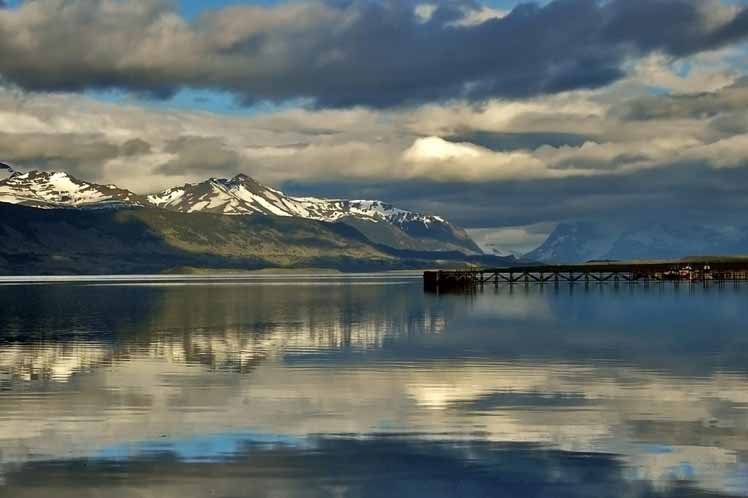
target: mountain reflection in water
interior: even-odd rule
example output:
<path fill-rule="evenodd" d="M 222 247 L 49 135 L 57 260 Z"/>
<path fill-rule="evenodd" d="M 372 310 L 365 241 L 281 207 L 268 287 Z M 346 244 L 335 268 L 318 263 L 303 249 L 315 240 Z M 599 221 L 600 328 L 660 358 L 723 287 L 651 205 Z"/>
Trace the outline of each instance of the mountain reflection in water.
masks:
<path fill-rule="evenodd" d="M 491 288 L 472 296 L 424 296 L 417 276 L 385 275 L 360 279 L 344 276 L 315 279 L 266 278 L 223 285 L 191 283 L 10 285 L 0 287 L 0 497 L 61 496 L 360 496 L 683 497 L 748 496 L 748 353 L 746 287 L 702 288 L 584 286 Z"/>

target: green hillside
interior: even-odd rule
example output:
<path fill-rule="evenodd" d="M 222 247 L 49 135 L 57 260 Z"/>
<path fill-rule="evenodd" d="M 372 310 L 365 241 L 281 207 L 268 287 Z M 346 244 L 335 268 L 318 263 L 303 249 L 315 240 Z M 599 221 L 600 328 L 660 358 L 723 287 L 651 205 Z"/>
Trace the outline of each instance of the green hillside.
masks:
<path fill-rule="evenodd" d="M 159 272 L 181 267 L 252 269 L 279 267 L 313 267 L 347 269 L 386 269 L 404 266 L 401 260 L 378 249 L 356 230 L 344 224 L 332 224 L 307 220 L 264 216 L 239 216 L 233 217 L 201 213 L 184 214 L 157 209 L 99 210 L 43 210 L 0 203 L 0 274 L 82 274 Z"/>

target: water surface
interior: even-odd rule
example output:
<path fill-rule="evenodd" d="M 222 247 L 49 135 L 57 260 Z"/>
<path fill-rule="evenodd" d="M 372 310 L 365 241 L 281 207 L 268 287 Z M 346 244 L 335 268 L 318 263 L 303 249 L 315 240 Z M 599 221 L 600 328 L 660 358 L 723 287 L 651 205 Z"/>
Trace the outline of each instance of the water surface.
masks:
<path fill-rule="evenodd" d="M 358 276 L 314 275 L 255 276 L 238 278 L 146 279 L 139 277 L 62 282 L 9 280 L 0 285 L 0 496 L 6 497 L 241 497 L 595 497 L 650 497 L 654 498 L 748 496 L 748 287 L 524 286 L 489 288 L 475 295 L 424 295 L 418 275 L 387 274 Z"/>

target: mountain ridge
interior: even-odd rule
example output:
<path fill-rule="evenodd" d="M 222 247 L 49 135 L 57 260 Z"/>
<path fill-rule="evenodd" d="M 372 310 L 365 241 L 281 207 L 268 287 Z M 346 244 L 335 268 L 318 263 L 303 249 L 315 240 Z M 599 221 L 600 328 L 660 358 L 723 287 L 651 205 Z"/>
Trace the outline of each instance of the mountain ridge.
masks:
<path fill-rule="evenodd" d="M 266 186 L 243 174 L 239 174 L 230 179 L 212 178 L 202 182 L 175 187 L 147 197 L 151 205 L 181 212 L 191 212 L 202 211 L 229 215 L 260 214 L 288 217 L 296 217 L 328 222 L 349 222 L 376 242 L 393 244 L 393 236 L 397 239 L 399 234 L 384 234 L 365 223 L 386 223 L 402 231 L 405 236 L 394 244 L 399 249 L 461 250 L 470 254 L 482 254 L 481 250 L 463 230 L 452 225 L 440 216 L 422 214 L 397 208 L 390 204 L 375 200 L 352 200 L 289 196 L 279 190 Z M 413 239 L 432 239 L 430 246 L 419 246 L 413 243 Z"/>
<path fill-rule="evenodd" d="M 397 250 L 423 252 L 450 252 L 459 251 L 467 255 L 482 255 L 482 251 L 464 230 L 451 224 L 442 217 L 403 210 L 381 201 L 362 200 L 326 199 L 314 197 L 291 197 L 279 190 L 266 186 L 243 174 L 229 178 L 211 178 L 202 182 L 186 184 L 148 195 L 139 195 L 115 185 L 102 185 L 80 180 L 64 172 L 47 172 L 41 171 L 19 172 L 0 162 L 0 174 L 6 171 L 6 178 L 0 177 L 0 202 L 45 209 L 62 208 L 70 209 L 137 208 L 155 208 L 184 213 L 203 212 L 230 216 L 262 215 L 305 219 L 331 223 L 345 223 L 355 228 L 376 244 L 389 246 Z"/>

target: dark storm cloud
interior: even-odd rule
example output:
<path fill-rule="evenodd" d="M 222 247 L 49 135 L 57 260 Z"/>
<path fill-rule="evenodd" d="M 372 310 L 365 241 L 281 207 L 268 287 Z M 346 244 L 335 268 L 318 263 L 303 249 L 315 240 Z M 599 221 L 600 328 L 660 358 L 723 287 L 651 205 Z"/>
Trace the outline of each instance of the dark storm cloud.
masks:
<path fill-rule="evenodd" d="M 573 133 L 551 132 L 525 132 L 521 133 L 499 132 L 473 131 L 445 137 L 452 142 L 466 142 L 481 146 L 495 151 L 533 150 L 543 146 L 560 147 L 564 146 L 577 147 L 592 139 L 592 137 Z"/>
<path fill-rule="evenodd" d="M 455 98 L 521 97 L 603 86 L 624 76 L 623 64 L 631 58 L 658 51 L 680 57 L 737 42 L 748 33 L 747 11 L 733 12 L 716 0 L 556 0 L 544 6 L 523 3 L 505 17 L 473 25 L 458 24 L 466 12 L 479 4 L 458 0 L 442 0 L 428 21 L 414 13 L 415 2 L 390 0 L 372 1 L 346 0 L 291 4 L 270 7 L 238 6 L 207 12 L 192 24 L 179 17 L 167 1 L 117 2 L 113 0 L 49 0 L 25 3 L 21 8 L 0 13 L 0 73 L 4 79 L 32 91 L 77 91 L 93 88 L 118 88 L 164 98 L 183 87 L 225 90 L 247 102 L 311 98 L 319 106 L 339 107 L 357 105 L 381 107 Z"/>
<path fill-rule="evenodd" d="M 584 219 L 593 221 L 616 222 L 649 220 L 656 219 L 660 222 L 688 219 L 694 222 L 721 224 L 733 223 L 742 225 L 748 217 L 748 168 L 715 169 L 704 163 L 679 164 L 623 175 L 580 177 L 575 178 L 476 183 L 419 181 L 367 183 L 286 183 L 284 189 L 298 195 L 314 194 L 352 198 L 373 198 L 385 200 L 401 207 L 442 215 L 456 224 L 468 228 L 490 228 Z"/>
<path fill-rule="evenodd" d="M 686 55 L 734 42 L 745 36 L 748 26 L 744 23 L 745 12 L 741 12 L 730 20 L 715 27 L 710 27 L 706 21 L 710 8 L 715 8 L 716 4 L 712 2 L 685 0 L 627 0 L 610 2 L 610 20 L 603 28 L 603 39 L 633 44 L 642 52 L 662 50 L 674 55 Z"/>

